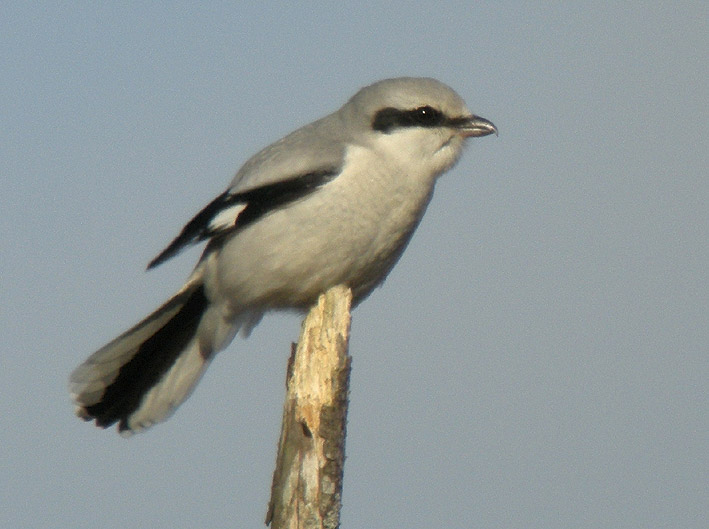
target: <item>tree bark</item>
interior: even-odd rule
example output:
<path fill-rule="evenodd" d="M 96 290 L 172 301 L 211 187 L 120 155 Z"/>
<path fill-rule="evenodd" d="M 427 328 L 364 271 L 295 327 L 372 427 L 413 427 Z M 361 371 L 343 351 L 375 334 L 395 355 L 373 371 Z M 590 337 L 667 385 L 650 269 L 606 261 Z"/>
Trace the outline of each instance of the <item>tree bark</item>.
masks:
<path fill-rule="evenodd" d="M 266 522 L 274 529 L 336 529 L 339 525 L 343 472 L 350 365 L 348 346 L 350 323 L 351 290 L 343 286 L 336 286 L 320 296 L 317 303 L 310 311 L 303 323 L 298 345 L 294 346 L 289 360 L 286 386 L 287 390 L 278 452 Z"/>

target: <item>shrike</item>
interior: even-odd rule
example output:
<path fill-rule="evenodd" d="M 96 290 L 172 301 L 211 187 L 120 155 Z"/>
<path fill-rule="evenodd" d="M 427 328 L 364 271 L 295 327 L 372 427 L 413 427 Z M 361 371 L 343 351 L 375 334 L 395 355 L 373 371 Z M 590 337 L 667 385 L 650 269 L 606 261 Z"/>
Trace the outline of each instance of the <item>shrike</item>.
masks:
<path fill-rule="evenodd" d="M 168 301 L 141 322 L 94 353 L 70 375 L 70 391 L 79 416 L 105 428 L 117 422 L 119 431 L 126 436 L 164 420 L 188 397 L 216 352 L 226 347 L 239 330 L 247 336 L 266 311 L 278 309 L 306 309 L 315 302 L 319 294 L 340 283 L 352 288 L 354 304 L 361 302 L 385 278 L 402 253 L 426 209 L 438 176 L 459 160 L 465 139 L 498 133 L 492 122 L 472 114 L 452 88 L 430 78 L 395 78 L 381 81 L 361 89 L 339 110 L 288 135 L 256 154 L 239 170 L 228 189 L 203 208 L 147 267 L 152 269 L 190 245 L 207 241 L 203 254 L 183 287 Z"/>

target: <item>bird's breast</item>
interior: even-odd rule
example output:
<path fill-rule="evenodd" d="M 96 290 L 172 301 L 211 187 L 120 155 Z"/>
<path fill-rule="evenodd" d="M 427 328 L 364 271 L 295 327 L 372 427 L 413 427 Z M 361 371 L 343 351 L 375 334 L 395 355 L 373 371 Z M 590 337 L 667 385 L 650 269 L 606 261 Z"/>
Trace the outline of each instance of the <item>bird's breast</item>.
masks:
<path fill-rule="evenodd" d="M 399 257 L 421 217 L 430 198 L 435 176 L 418 174 L 377 157 L 369 150 L 363 148 L 349 150 L 341 174 L 306 197 L 266 215 L 262 219 L 235 233 L 225 244 L 216 260 L 212 274 L 218 282 L 216 290 L 226 294 L 235 314 L 247 308 L 265 308 L 307 307 L 325 290 L 337 284 L 346 284 L 352 288 L 356 299 L 360 300 L 382 281 Z"/>

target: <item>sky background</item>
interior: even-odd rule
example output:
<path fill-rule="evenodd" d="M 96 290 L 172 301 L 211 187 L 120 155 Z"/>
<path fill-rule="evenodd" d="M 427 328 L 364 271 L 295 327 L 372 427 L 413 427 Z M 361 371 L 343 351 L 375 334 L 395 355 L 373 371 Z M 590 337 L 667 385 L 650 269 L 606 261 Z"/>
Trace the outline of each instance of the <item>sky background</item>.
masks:
<path fill-rule="evenodd" d="M 298 315 L 269 315 L 246 342 L 240 338 L 218 356 L 193 395 L 168 422 L 127 440 L 74 418 L 66 377 L 85 357 L 157 307 L 182 284 L 200 254 L 198 247 L 146 274 L 145 266 L 207 202 L 220 193 L 247 157 L 292 130 L 340 107 L 359 87 L 394 75 L 433 76 L 455 88 L 474 112 L 496 123 L 500 135 L 471 140 L 460 163 L 442 178 L 418 232 L 386 283 L 354 312 L 350 352 L 353 357 L 342 529 L 467 527 L 545 529 L 594 528 L 709 528 L 709 181 L 709 9 L 705 2 L 572 2 L 533 7 L 517 2 L 389 2 L 377 5 L 338 3 L 189 3 L 4 2 L 0 10 L 0 293 L 0 528 L 263 527 L 280 429 L 286 361 L 301 324 Z"/>

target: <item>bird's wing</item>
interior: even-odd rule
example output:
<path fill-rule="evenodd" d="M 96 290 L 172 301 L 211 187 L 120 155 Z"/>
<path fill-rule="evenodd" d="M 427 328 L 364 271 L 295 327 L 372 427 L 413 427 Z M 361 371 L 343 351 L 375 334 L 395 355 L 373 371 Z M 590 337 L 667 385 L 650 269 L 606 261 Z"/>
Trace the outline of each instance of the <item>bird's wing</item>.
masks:
<path fill-rule="evenodd" d="M 212 201 L 193 218 L 164 250 L 149 263 L 148 269 L 154 268 L 190 245 L 242 228 L 275 208 L 281 207 L 310 193 L 339 174 L 344 161 L 347 140 L 337 133 L 337 115 L 332 115 L 299 129 L 267 147 L 248 160 L 236 175 L 228 189 Z"/>
<path fill-rule="evenodd" d="M 294 175 L 289 178 L 239 192 L 234 192 L 233 188 L 226 191 L 211 202 L 186 224 L 177 237 L 149 263 L 148 269 L 152 269 L 175 255 L 188 246 L 242 228 L 258 219 L 268 212 L 305 196 L 338 175 L 339 169 L 331 167 L 318 169 L 304 174 Z"/>

